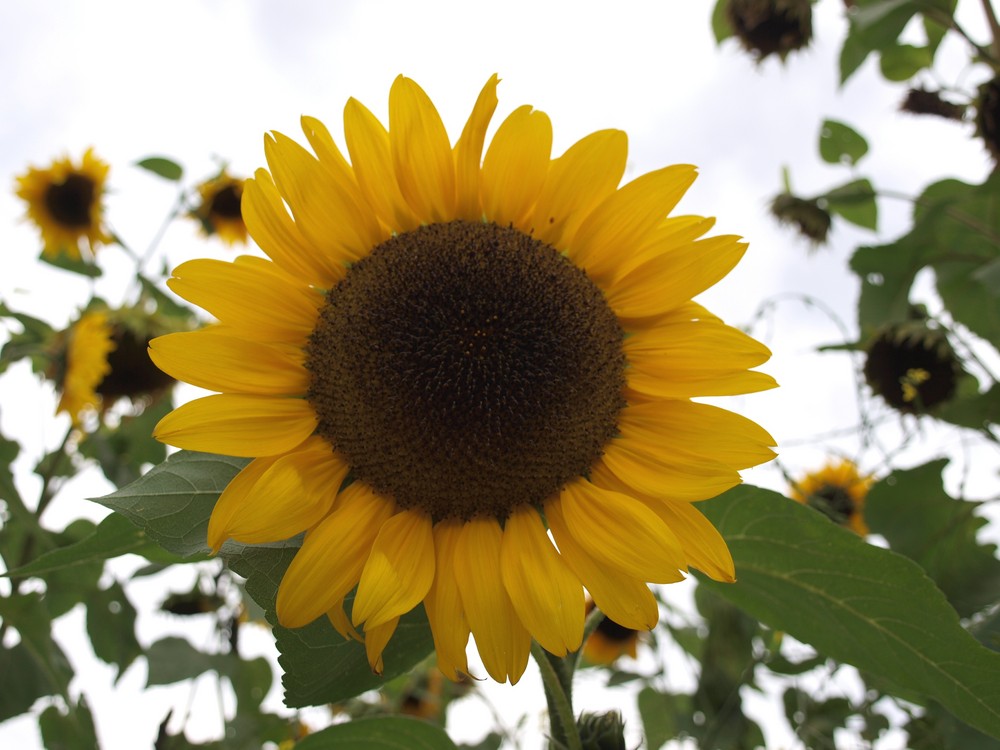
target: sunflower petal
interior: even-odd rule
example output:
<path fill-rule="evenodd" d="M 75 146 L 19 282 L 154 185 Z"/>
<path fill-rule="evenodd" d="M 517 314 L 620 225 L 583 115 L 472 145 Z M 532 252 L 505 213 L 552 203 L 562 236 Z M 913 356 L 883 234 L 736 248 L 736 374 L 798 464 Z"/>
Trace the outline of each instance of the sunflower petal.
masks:
<path fill-rule="evenodd" d="M 396 177 L 402 193 L 413 211 L 422 222 L 429 223 L 447 221 L 454 217 L 455 203 L 455 168 L 447 132 L 436 109 L 427 94 L 412 80 L 399 75 L 391 87 L 389 101 L 390 144 Z"/>
<path fill-rule="evenodd" d="M 200 330 L 174 333 L 158 337 L 149 342 L 149 358 L 162 370 L 177 379 L 208 390 L 263 395 L 305 395 L 309 385 L 309 374 L 303 365 L 304 355 L 300 347 L 278 343 L 268 343 L 251 340 L 239 335 L 232 329 L 209 327 Z"/>
<path fill-rule="evenodd" d="M 453 150 L 456 178 L 456 218 L 472 221 L 480 221 L 482 217 L 482 209 L 480 199 L 481 158 L 487 129 L 498 102 L 496 91 L 499 80 L 495 73 L 489 79 L 478 96 L 472 112 Z"/>
<path fill-rule="evenodd" d="M 525 226 L 548 171 L 551 152 L 552 134 L 551 122 L 546 114 L 526 105 L 513 111 L 499 127 L 484 158 L 482 173 L 482 197 L 484 218 L 501 226 L 513 226 L 530 231 L 530 226 Z"/>
<path fill-rule="evenodd" d="M 565 562 L 587 589 L 598 608 L 607 616 L 625 627 L 638 630 L 649 630 L 656 624 L 659 614 L 655 598 L 644 581 L 629 577 L 611 568 L 587 552 L 585 547 L 578 542 L 570 531 L 563 516 L 560 500 L 551 500 L 545 504 L 545 515 L 562 557 Z"/>
<path fill-rule="evenodd" d="M 503 531 L 494 518 L 477 518 L 466 522 L 459 535 L 455 549 L 454 570 L 464 609 L 485 668 L 495 681 L 516 684 L 526 668 L 531 642 L 530 634 L 518 618 L 499 574 Z"/>
<path fill-rule="evenodd" d="M 727 544 L 719 532 L 693 504 L 650 500 L 638 498 L 654 511 L 672 529 L 681 541 L 688 564 L 717 581 L 732 583 L 736 580 L 734 563 Z"/>
<path fill-rule="evenodd" d="M 394 507 L 392 501 L 380 497 L 361 482 L 355 481 L 341 493 L 331 514 L 306 535 L 304 542 L 285 573 L 278 590 L 276 610 L 279 621 L 283 626 L 292 628 L 304 626 L 333 608 L 358 582 L 374 541 L 382 525 L 391 517 Z"/>
<path fill-rule="evenodd" d="M 602 130 L 584 137 L 551 163 L 547 177 L 536 202 L 531 223 L 536 237 L 556 248 L 571 246 L 576 231 L 592 209 L 615 191 L 624 173 L 627 156 L 627 135 L 621 130 Z"/>
<path fill-rule="evenodd" d="M 348 148 L 361 191 L 380 219 L 394 232 L 404 232 L 418 227 L 420 222 L 409 207 L 399 188 L 394 171 L 389 135 L 382 124 L 365 106 L 352 97 L 344 108 L 344 128 Z"/>
<path fill-rule="evenodd" d="M 328 610 L 326 614 L 333 628 L 346 639 L 352 639 L 362 643 L 364 639 L 356 630 L 351 623 L 344 609 L 344 600 L 343 598 Z"/>
<path fill-rule="evenodd" d="M 600 488 L 581 478 L 567 485 L 559 497 L 561 507 L 568 531 L 580 545 L 584 545 L 593 556 L 629 577 L 656 583 L 670 583 L 684 579 L 679 571 L 687 569 L 680 541 L 659 517 L 633 497 Z"/>
<path fill-rule="evenodd" d="M 309 402 L 302 399 L 230 394 L 218 394 L 197 399 L 182 405 L 162 418 L 154 430 L 154 435 L 158 440 L 183 449 L 246 457 L 269 456 L 289 451 L 304 441 L 316 428 L 316 417 Z"/>
<path fill-rule="evenodd" d="M 424 601 L 424 605 L 434 640 L 438 667 L 449 679 L 458 680 L 461 674 L 469 674 L 466 652 L 470 630 L 463 608 L 455 576 L 455 549 L 462 526 L 461 522 L 443 521 L 434 527 L 435 559 L 435 575 L 433 583 Z"/>
<path fill-rule="evenodd" d="M 365 636 L 364 640 L 367 658 L 374 674 L 381 675 L 384 670 L 384 665 L 382 655 L 385 648 L 398 626 L 399 617 L 394 617 L 386 622 L 376 626 L 365 629 Z"/>
<path fill-rule="evenodd" d="M 207 533 L 207 542 L 214 552 L 218 552 L 224 542 L 231 536 L 228 530 L 234 516 L 240 512 L 257 482 L 266 470 L 272 466 L 279 456 L 271 456 L 252 460 L 230 481 L 217 500 L 210 517 Z"/>
<path fill-rule="evenodd" d="M 518 616 L 538 643 L 549 652 L 560 657 L 579 648 L 582 642 L 585 613 L 585 600 L 580 582 L 563 561 L 549 539 L 537 511 L 531 506 L 523 506 L 510 514 L 505 523 L 501 553 L 500 568 L 504 585 Z"/>
<path fill-rule="evenodd" d="M 613 439 L 606 447 L 605 453 L 597 463 L 604 465 L 628 486 L 637 492 L 651 497 L 690 502 L 712 498 L 739 484 L 741 480 L 736 470 L 710 458 L 697 460 L 689 457 L 665 455 L 640 441 L 623 435 Z"/>

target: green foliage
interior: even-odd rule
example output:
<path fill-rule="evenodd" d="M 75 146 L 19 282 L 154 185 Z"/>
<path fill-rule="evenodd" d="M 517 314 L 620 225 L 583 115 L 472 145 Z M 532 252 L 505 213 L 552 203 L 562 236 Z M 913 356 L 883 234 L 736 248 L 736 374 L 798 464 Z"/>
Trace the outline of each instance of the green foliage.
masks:
<path fill-rule="evenodd" d="M 121 585 L 116 581 L 105 588 L 93 591 L 87 599 L 87 613 L 86 624 L 88 636 L 95 655 L 103 661 L 117 667 L 119 677 L 144 650 L 135 637 L 136 612 Z"/>
<path fill-rule="evenodd" d="M 71 704 L 65 712 L 53 705 L 48 707 L 40 716 L 39 725 L 46 750 L 91 750 L 99 746 L 91 712 L 85 700 L 81 698 L 77 703 Z"/>
<path fill-rule="evenodd" d="M 819 136 L 819 152 L 824 161 L 834 164 L 842 164 L 855 165 L 868 151 L 868 145 L 867 140 L 851 127 L 841 122 L 828 119 L 821 124 Z"/>
<path fill-rule="evenodd" d="M 455 750 L 455 746 L 444 731 L 438 727 L 416 719 L 401 717 L 382 717 L 363 719 L 333 726 L 306 737 L 296 744 L 296 750 L 403 750 Z"/>
<path fill-rule="evenodd" d="M 183 177 L 183 169 L 181 165 L 170 159 L 163 157 L 155 156 L 157 157 L 148 157 L 136 162 L 136 166 L 151 172 L 167 180 L 177 182 Z"/>
<path fill-rule="evenodd" d="M 962 721 L 1000 738 L 1000 655 L 983 647 L 961 626 L 954 610 L 918 565 L 894 553 L 869 544 L 810 509 L 769 491 L 741 486 L 699 506 L 727 539 L 738 570 L 739 581 L 731 586 L 707 580 L 700 581 L 764 623 L 815 647 L 821 653 L 880 677 L 895 686 L 939 702 Z"/>
<path fill-rule="evenodd" d="M 861 178 L 833 189 L 821 196 L 829 211 L 860 227 L 874 231 L 877 229 L 877 215 L 876 192 L 868 179 Z"/>

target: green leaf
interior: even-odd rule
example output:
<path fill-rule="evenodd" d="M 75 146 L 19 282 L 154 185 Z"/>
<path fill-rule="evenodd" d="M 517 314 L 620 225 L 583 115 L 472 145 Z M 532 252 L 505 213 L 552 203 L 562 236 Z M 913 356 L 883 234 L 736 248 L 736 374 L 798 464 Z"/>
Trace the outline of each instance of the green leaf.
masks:
<path fill-rule="evenodd" d="M 105 662 L 116 666 L 118 678 L 135 659 L 143 654 L 143 650 L 135 635 L 136 612 L 120 584 L 114 581 L 109 587 L 93 592 L 86 602 L 87 608 L 86 626 L 92 647 L 96 656 Z"/>
<path fill-rule="evenodd" d="M 67 612 L 77 604 L 83 602 L 96 588 L 103 569 L 103 560 L 87 559 L 70 568 L 64 567 L 53 569 L 40 576 L 46 583 L 44 599 L 50 617 L 54 619 Z M 88 520 L 78 519 L 70 523 L 65 530 L 56 534 L 57 549 L 64 549 L 77 543 L 94 533 L 96 526 Z"/>
<path fill-rule="evenodd" d="M 360 719 L 333 726 L 307 736 L 295 744 L 296 750 L 456 750 L 455 745 L 442 728 L 417 719 L 405 717 L 379 717 Z"/>
<path fill-rule="evenodd" d="M 847 81 L 861 66 L 872 50 L 862 38 L 860 34 L 856 33 L 853 28 L 849 28 L 840 52 L 839 61 L 840 85 L 843 86 Z"/>
<path fill-rule="evenodd" d="M 145 654 L 148 664 L 147 686 L 171 684 L 195 678 L 208 671 L 220 672 L 220 667 L 225 655 L 205 653 L 193 647 L 186 639 L 170 636 L 155 642 L 146 650 Z"/>
<path fill-rule="evenodd" d="M 711 19 L 711 26 L 716 43 L 720 44 L 726 39 L 733 36 L 733 31 L 726 12 L 729 0 L 717 0 L 712 12 Z"/>
<path fill-rule="evenodd" d="M 152 436 L 153 429 L 160 419 L 174 408 L 170 396 L 160 398 L 148 406 L 139 415 L 123 416 L 116 428 L 103 424 L 81 442 L 79 447 L 81 454 L 97 461 L 108 480 L 117 486 L 121 487 L 136 481 L 150 464 L 158 464 L 166 459 L 166 446 Z"/>
<path fill-rule="evenodd" d="M 933 64 L 933 52 L 927 47 L 919 47 L 907 44 L 891 45 L 883 50 L 880 57 L 880 69 L 884 77 L 888 80 L 898 82 L 907 81 L 919 71 Z"/>
<path fill-rule="evenodd" d="M 102 275 L 102 270 L 95 264 L 81 258 L 71 256 L 67 251 L 61 250 L 54 254 L 50 252 L 42 252 L 39 257 L 40 261 L 57 268 L 92 278 L 96 278 Z"/>
<path fill-rule="evenodd" d="M 0 723 L 28 711 L 37 699 L 61 692 L 60 680 L 55 680 L 39 661 L 23 641 L 9 648 L 0 645 L 0 674 L 4 675 L 4 679 L 0 679 Z"/>
<path fill-rule="evenodd" d="M 698 506 L 725 537 L 735 560 L 738 583 L 729 585 L 706 580 L 702 582 L 761 621 L 815 647 L 820 652 L 939 702 L 964 722 L 1000 738 L 1000 654 L 981 646 L 959 623 L 957 614 L 919 566 L 906 558 L 868 543 L 807 507 L 769 491 L 743 485 Z"/>
<path fill-rule="evenodd" d="M 212 454 L 182 451 L 172 455 L 164 462 L 133 483 L 96 501 L 122 514 L 166 549 L 181 556 L 203 555 L 210 552 L 207 542 L 208 519 L 217 499 L 232 478 L 247 464 L 249 460 Z"/>
<path fill-rule="evenodd" d="M 822 158 L 828 163 L 839 164 L 845 163 L 851 165 L 855 164 L 868 152 L 868 144 L 865 138 L 852 128 L 842 122 L 826 119 L 821 126 L 819 136 L 819 151 Z"/>
<path fill-rule="evenodd" d="M 39 727 L 46 750 L 92 750 L 99 747 L 91 712 L 84 698 L 82 696 L 78 703 L 70 705 L 66 714 L 55 706 L 50 706 L 39 716 Z"/>
<path fill-rule="evenodd" d="M 926 249 L 920 239 L 911 233 L 893 244 L 880 246 L 861 246 L 855 252 L 849 262 L 851 269 L 861 278 L 861 292 L 858 305 L 858 320 L 863 340 L 887 322 L 906 320 L 910 311 L 909 292 L 918 271 L 924 266 Z"/>
<path fill-rule="evenodd" d="M 51 635 L 51 618 L 47 610 L 46 602 L 38 592 L 16 594 L 0 599 L 0 620 L 16 629 L 21 639 L 17 646 L 4 652 L 3 659 L 8 659 L 25 675 L 24 679 L 35 688 L 45 689 L 45 694 L 58 694 L 66 696 L 73 670 L 61 649 Z M 22 692 L 12 690 L 4 695 L 4 699 L 11 697 L 23 696 Z M 6 675 L 18 673 L 0 669 L 0 674 Z M 0 685 L 11 682 L 2 678 Z"/>
<path fill-rule="evenodd" d="M 821 196 L 826 203 L 827 209 L 856 225 L 873 231 L 877 231 L 877 208 L 875 191 L 868 179 L 858 179 L 836 188 Z"/>
<path fill-rule="evenodd" d="M 381 677 L 372 673 L 362 644 L 342 638 L 324 617 L 303 628 L 289 629 L 277 624 L 274 604 L 279 583 L 297 549 L 291 548 L 282 549 L 254 546 L 245 548 L 228 562 L 236 573 L 246 578 L 246 591 L 266 612 L 268 621 L 272 623 L 284 674 L 285 702 L 290 708 L 339 702 L 380 686 L 389 680 L 409 670 L 433 651 L 433 641 L 423 608 L 419 607 L 402 617 L 395 633 L 383 653 L 384 671 Z M 349 612 L 353 597 L 349 596 L 345 602 L 345 609 Z"/>
<path fill-rule="evenodd" d="M 654 750 L 660 748 L 670 740 L 684 733 L 689 734 L 696 727 L 691 718 L 694 713 L 691 695 L 665 693 L 648 686 L 640 691 L 637 697 L 637 707 L 642 721 L 647 749 Z"/>
<path fill-rule="evenodd" d="M 946 403 L 941 404 L 935 409 L 934 416 L 944 421 L 960 426 L 978 430 L 988 431 L 990 426 L 1000 424 L 1000 384 L 994 384 L 987 392 L 979 393 L 977 380 L 970 376 L 964 376 L 959 380 L 955 397 Z"/>
<path fill-rule="evenodd" d="M 165 179 L 172 181 L 179 181 L 183 174 L 183 167 L 169 158 L 158 157 L 148 157 L 136 162 L 136 166 L 151 172 Z"/>
<path fill-rule="evenodd" d="M 917 562 L 942 590 L 961 617 L 968 617 L 1000 599 L 1000 561 L 996 557 L 996 546 L 978 544 L 976 534 L 988 521 L 974 514 L 982 503 L 952 499 L 944 490 L 941 473 L 949 461 L 941 459 L 907 470 L 898 470 L 873 485 L 869 493 L 864 515 L 872 531 L 885 537 L 891 549 Z"/>

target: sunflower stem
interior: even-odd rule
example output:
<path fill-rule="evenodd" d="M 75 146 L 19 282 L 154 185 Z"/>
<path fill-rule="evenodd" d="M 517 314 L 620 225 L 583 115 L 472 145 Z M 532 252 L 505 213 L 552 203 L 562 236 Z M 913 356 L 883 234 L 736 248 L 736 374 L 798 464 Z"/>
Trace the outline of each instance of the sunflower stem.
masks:
<path fill-rule="evenodd" d="M 541 674 L 548 707 L 550 726 L 550 747 L 571 750 L 582 750 L 582 743 L 576 723 L 572 706 L 572 681 L 576 658 L 576 653 L 569 654 L 564 658 L 557 657 L 544 650 L 538 643 L 533 641 L 531 647 L 531 653 L 538 665 Z"/>

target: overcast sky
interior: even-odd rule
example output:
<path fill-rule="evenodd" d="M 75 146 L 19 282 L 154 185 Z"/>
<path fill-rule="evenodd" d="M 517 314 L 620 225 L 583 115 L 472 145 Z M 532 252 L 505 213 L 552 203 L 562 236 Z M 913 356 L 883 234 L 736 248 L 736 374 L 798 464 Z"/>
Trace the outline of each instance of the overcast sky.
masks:
<path fill-rule="evenodd" d="M 882 202 L 883 230 L 878 238 L 835 222 L 832 246 L 814 253 L 789 230 L 778 228 L 767 214 L 767 203 L 781 188 L 780 167 L 790 165 L 795 189 L 813 195 L 852 179 L 849 169 L 821 164 L 816 149 L 818 126 L 825 117 L 847 121 L 867 136 L 875 149 L 860 165 L 859 174 L 872 175 L 878 187 L 914 194 L 944 175 L 979 181 L 987 172 L 986 157 L 965 126 L 899 115 L 904 88 L 882 84 L 871 59 L 843 90 L 837 87 L 836 58 L 843 32 L 842 2 L 823 0 L 816 10 L 814 45 L 782 66 L 772 59 L 758 67 L 730 41 L 717 49 L 708 23 L 712 2 L 671 0 L 582 2 L 361 1 L 192 0 L 167 3 L 51 0 L 0 5 L 0 185 L 0 242 L 4 255 L 0 299 L 62 326 L 88 298 L 88 282 L 37 264 L 36 230 L 22 221 L 23 205 L 12 193 L 14 176 L 66 152 L 76 159 L 90 145 L 111 165 L 107 216 L 118 233 L 141 252 L 174 201 L 173 187 L 129 165 L 146 155 L 163 154 L 182 162 L 192 178 L 209 177 L 223 158 L 242 176 L 263 165 L 262 135 L 273 128 L 300 140 L 299 115 L 315 115 L 339 135 L 343 104 L 354 95 L 385 121 L 389 85 L 399 72 L 417 80 L 435 102 L 455 139 L 482 85 L 494 71 L 502 78 L 494 127 L 515 107 L 527 102 L 551 115 L 557 153 L 595 129 L 614 127 L 629 132 L 630 153 L 628 178 L 670 163 L 694 163 L 701 175 L 678 210 L 719 217 L 716 232 L 741 234 L 752 244 L 743 263 L 702 300 L 728 322 L 744 326 L 764 300 L 787 294 L 809 294 L 827 303 L 853 332 L 857 286 L 845 263 L 857 244 L 886 242 L 905 228 L 906 205 Z M 778 439 L 784 462 L 795 471 L 817 467 L 827 446 L 798 440 L 858 423 L 848 356 L 810 354 L 815 345 L 840 341 L 839 329 L 824 316 L 795 303 L 783 303 L 774 318 L 754 331 L 776 352 L 766 369 L 783 385 L 778 391 L 729 400 L 729 405 L 766 426 Z M 13 372 L 0 381 L 0 429 L 33 445 L 53 444 L 65 428 L 46 418 L 52 395 L 25 396 L 18 389 L 37 388 L 28 373 Z M 197 240 L 194 224 L 177 223 L 161 244 L 170 264 L 203 255 L 232 256 L 220 244 Z M 971 90 L 979 81 L 961 68 L 965 50 L 947 43 L 943 51 L 945 82 Z M 121 301 L 123 276 L 113 272 L 97 283 L 97 292 L 113 303 Z M 747 481 L 783 490 L 777 470 L 766 466 L 746 473 Z M 980 37 L 985 27 L 975 3 L 962 2 L 966 28 Z M 62 500 L 67 518 L 88 513 L 72 500 Z M 0 725 L 0 740 L 24 726 Z M 849 437 L 836 444 L 850 454 L 857 445 Z M 31 411 L 13 411 L 12 393 Z"/>

